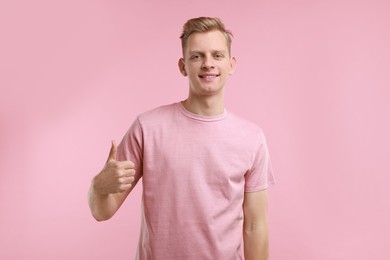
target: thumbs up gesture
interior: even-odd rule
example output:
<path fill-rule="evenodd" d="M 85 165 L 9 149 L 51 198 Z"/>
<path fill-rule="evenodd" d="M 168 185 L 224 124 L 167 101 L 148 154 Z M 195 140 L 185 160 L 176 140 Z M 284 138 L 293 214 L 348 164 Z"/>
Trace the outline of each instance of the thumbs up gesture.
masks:
<path fill-rule="evenodd" d="M 108 158 L 104 167 L 100 173 L 95 177 L 94 182 L 94 190 L 98 193 L 102 195 L 110 194 L 115 193 L 121 193 L 126 191 L 130 189 L 134 181 L 135 169 L 134 163 L 130 161 L 116 161 L 117 147 L 116 143 L 112 140 L 112 146 Z"/>

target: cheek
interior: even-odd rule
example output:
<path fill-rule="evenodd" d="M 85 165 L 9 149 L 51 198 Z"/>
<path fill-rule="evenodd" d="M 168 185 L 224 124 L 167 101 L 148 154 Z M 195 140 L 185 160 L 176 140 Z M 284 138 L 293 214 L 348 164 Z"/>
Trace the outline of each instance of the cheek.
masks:
<path fill-rule="evenodd" d="M 198 75 L 198 71 L 194 65 L 193 64 L 189 64 L 191 65 L 186 66 L 186 68 L 188 75 L 192 75 L 196 76 Z"/>
<path fill-rule="evenodd" d="M 232 70 L 231 66 L 229 65 L 231 64 L 228 64 L 224 66 L 223 70 L 224 74 L 229 74 Z"/>

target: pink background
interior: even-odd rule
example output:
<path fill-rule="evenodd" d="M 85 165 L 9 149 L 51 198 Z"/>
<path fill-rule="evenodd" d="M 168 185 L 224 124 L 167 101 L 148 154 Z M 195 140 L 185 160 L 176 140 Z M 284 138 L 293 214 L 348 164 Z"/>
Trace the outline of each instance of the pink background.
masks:
<path fill-rule="evenodd" d="M 349 1 L 294 1 L 288 0 L 258 1 L 156 1 L 39 1 L 0 1 L 0 259 L 133 259 L 138 239 L 141 185 L 137 187 L 117 214 L 109 221 L 97 224 L 91 216 L 87 204 L 87 193 L 91 179 L 102 167 L 108 154 L 111 139 L 120 140 L 137 114 L 157 106 L 185 99 L 187 92 L 187 79 L 179 74 L 176 65 L 181 54 L 179 38 L 182 25 L 187 19 L 203 15 L 220 17 L 234 33 L 233 52 L 238 61 L 238 66 L 227 87 L 226 104 L 228 109 L 259 124 L 265 130 L 278 183 L 270 191 L 270 242 L 272 260 L 297 259 L 301 260 L 390 259 L 389 145 L 390 75 L 390 1 L 359 0 Z"/>

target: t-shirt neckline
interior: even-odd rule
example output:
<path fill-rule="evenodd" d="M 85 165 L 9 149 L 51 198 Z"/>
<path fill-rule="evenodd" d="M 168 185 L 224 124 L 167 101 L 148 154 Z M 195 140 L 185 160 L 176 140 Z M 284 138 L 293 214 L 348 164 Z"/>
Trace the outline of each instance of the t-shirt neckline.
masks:
<path fill-rule="evenodd" d="M 176 104 L 179 110 L 186 116 L 193 119 L 200 121 L 210 122 L 215 121 L 220 121 L 226 118 L 228 114 L 227 110 L 224 107 L 224 110 L 222 114 L 212 116 L 208 116 L 196 114 L 189 111 L 183 106 L 182 102 L 181 102 L 176 103 Z"/>

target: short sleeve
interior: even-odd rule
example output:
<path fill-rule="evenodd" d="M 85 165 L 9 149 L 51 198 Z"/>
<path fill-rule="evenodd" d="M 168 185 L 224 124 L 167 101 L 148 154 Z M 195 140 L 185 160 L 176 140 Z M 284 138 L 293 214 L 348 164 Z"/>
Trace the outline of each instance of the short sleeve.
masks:
<path fill-rule="evenodd" d="M 257 142 L 255 151 L 253 155 L 253 160 L 252 166 L 249 171 L 245 175 L 245 192 L 253 192 L 262 190 L 266 189 L 271 185 L 275 183 L 273 173 L 270 156 L 269 153 L 265 137 L 263 132 L 261 132 Z"/>
<path fill-rule="evenodd" d="M 138 118 L 132 123 L 132 125 L 123 138 L 121 142 L 118 147 L 117 154 L 117 161 L 123 161 L 127 160 L 132 161 L 135 165 L 135 181 L 138 181 L 142 177 L 143 161 L 143 133 L 141 125 Z"/>

